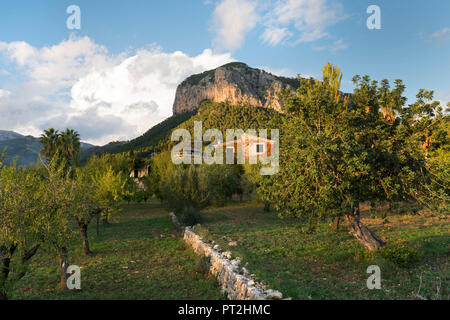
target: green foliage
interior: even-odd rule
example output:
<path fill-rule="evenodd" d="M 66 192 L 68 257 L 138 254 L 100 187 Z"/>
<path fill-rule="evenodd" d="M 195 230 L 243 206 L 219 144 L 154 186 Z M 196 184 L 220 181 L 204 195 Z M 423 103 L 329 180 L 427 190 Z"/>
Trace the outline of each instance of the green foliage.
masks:
<path fill-rule="evenodd" d="M 107 167 L 102 170 L 98 171 L 93 177 L 93 182 L 95 186 L 95 197 L 98 203 L 102 213 L 102 217 L 108 219 L 113 218 L 119 211 L 120 213 L 119 202 L 122 200 L 127 180 L 127 177 L 122 174 L 115 173 L 112 167 Z"/>
<path fill-rule="evenodd" d="M 200 210 L 210 205 L 214 205 L 218 206 L 223 205 L 232 198 L 232 195 L 240 191 L 239 177 L 235 170 L 235 167 L 227 165 L 205 165 L 189 165 L 185 166 L 181 165 L 172 167 L 169 172 L 164 172 L 160 182 L 160 189 L 162 194 L 162 198 L 170 210 L 176 211 L 174 213 L 179 213 L 186 208 L 193 208 Z"/>
<path fill-rule="evenodd" d="M 309 215 L 316 216 L 343 214 L 357 216 L 359 203 L 364 202 L 412 200 L 437 202 L 438 196 L 448 192 L 448 183 L 442 173 L 433 176 L 440 181 L 435 183 L 447 190 L 438 192 L 429 189 L 434 179 L 427 164 L 427 153 L 420 149 L 420 141 L 427 142 L 426 131 L 431 129 L 442 117 L 439 102 L 430 102 L 432 94 L 422 90 L 418 95 L 418 101 L 409 107 L 404 106 L 406 100 L 402 95 L 405 88 L 401 80 L 395 80 L 395 88 L 391 90 L 387 79 L 380 82 L 373 81 L 368 77 L 355 76 L 353 80 L 356 86 L 350 102 L 347 96 L 342 95 L 339 90 L 342 74 L 338 68 L 329 64 L 323 69 L 323 81 L 302 81 L 296 95 L 284 91 L 283 100 L 287 115 L 284 134 L 281 138 L 280 173 L 261 185 L 266 187 L 280 213 L 295 216 Z"/>
<path fill-rule="evenodd" d="M 162 180 L 161 186 L 164 202 L 169 209 L 175 212 L 175 214 L 181 213 L 186 208 L 193 208 L 199 210 L 206 207 L 210 203 L 212 195 L 210 181 L 206 171 L 200 166 L 189 165 L 187 166 L 175 166 L 166 180 Z"/>
<path fill-rule="evenodd" d="M 55 156 L 61 162 L 63 158 L 67 164 L 70 165 L 76 163 L 78 159 L 80 152 L 80 138 L 79 134 L 75 131 L 71 129 L 67 129 L 61 133 L 51 127 L 50 129 L 44 131 L 40 139 L 40 141 L 43 147 L 41 153 L 45 156 L 47 160 L 52 160 Z"/>
<path fill-rule="evenodd" d="M 240 167 L 237 165 L 232 166 L 228 165 L 222 165 L 214 164 L 212 165 L 202 165 L 201 169 L 205 171 L 209 181 L 208 182 L 210 187 L 211 199 L 211 204 L 215 206 L 221 206 L 226 204 L 231 199 L 233 195 L 240 192 L 240 180 L 239 173 L 235 170 Z"/>
<path fill-rule="evenodd" d="M 404 243 L 392 243 L 382 248 L 379 252 L 380 255 L 387 260 L 390 261 L 398 266 L 403 268 L 408 267 L 415 263 L 419 260 L 420 256 L 418 250 L 409 246 Z"/>
<path fill-rule="evenodd" d="M 166 151 L 156 155 L 152 158 L 151 162 L 151 166 L 152 170 L 151 171 L 148 179 L 152 187 L 154 193 L 158 198 L 162 200 L 164 196 L 161 187 L 163 181 L 167 180 L 170 175 L 174 167 L 174 165 L 171 160 L 171 156 L 170 152 Z"/>
<path fill-rule="evenodd" d="M 48 226 L 48 221 L 42 218 L 41 213 L 40 200 L 40 177 L 37 171 L 31 168 L 17 168 L 14 163 L 10 166 L 0 166 L 0 265 L 2 268 L 0 275 L 0 297 L 7 297 L 17 281 L 25 274 L 29 260 L 35 253 L 41 243 L 42 230 Z M 12 261 L 14 256 L 19 256 L 22 258 Z"/>
<path fill-rule="evenodd" d="M 129 155 L 125 153 L 121 154 L 110 154 L 106 153 L 108 154 L 103 154 L 99 156 L 95 155 L 90 158 L 84 166 L 86 168 L 90 168 L 89 170 L 97 171 L 103 168 L 109 167 L 113 168 L 115 172 L 120 173 L 127 175 L 129 174 L 131 169 L 130 166 L 130 160 Z"/>
<path fill-rule="evenodd" d="M 197 224 L 201 224 L 203 222 L 203 218 L 200 212 L 196 209 L 192 207 L 186 207 L 184 208 L 178 212 L 177 217 L 182 225 L 187 226 L 193 226 Z"/>
<path fill-rule="evenodd" d="M 197 272 L 206 276 L 208 276 L 211 268 L 210 258 L 203 255 L 199 257 L 198 256 L 196 271 L 197 269 Z"/>
<path fill-rule="evenodd" d="M 87 159 L 94 155 L 126 153 L 134 149 L 141 157 L 147 157 L 156 152 L 159 152 L 165 149 L 165 143 L 170 137 L 171 131 L 180 124 L 194 115 L 197 111 L 194 111 L 172 116 L 153 127 L 141 136 L 128 142 L 118 143 L 113 143 L 100 147 L 96 147 L 90 148 L 85 154 L 84 152 L 82 161 L 87 161 Z"/>
<path fill-rule="evenodd" d="M 196 115 L 195 115 L 176 128 L 187 129 L 193 137 L 194 121 L 202 121 L 203 131 L 214 128 L 222 132 L 225 138 L 226 129 L 240 129 L 244 130 L 253 129 L 282 129 L 283 119 L 286 117 L 274 110 L 270 109 L 252 106 L 232 106 L 225 103 L 213 103 L 209 101 L 204 101 L 199 108 Z M 169 150 L 173 147 L 174 142 L 171 142 L 169 137 L 166 142 Z"/>

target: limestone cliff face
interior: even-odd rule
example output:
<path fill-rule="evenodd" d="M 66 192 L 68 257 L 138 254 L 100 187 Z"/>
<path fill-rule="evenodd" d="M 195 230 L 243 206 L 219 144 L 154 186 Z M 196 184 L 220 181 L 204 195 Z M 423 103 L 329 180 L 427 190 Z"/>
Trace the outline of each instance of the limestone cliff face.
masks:
<path fill-rule="evenodd" d="M 245 105 L 271 108 L 280 112 L 281 110 L 281 102 L 278 97 L 279 90 L 288 88 L 293 90 L 298 87 L 297 80 L 289 78 L 279 77 L 258 69 L 253 69 L 242 63 L 230 63 L 219 68 L 189 77 L 178 86 L 173 109 L 173 114 L 178 114 L 196 109 L 203 100 L 209 100 L 213 102 L 224 102 L 234 105 Z"/>

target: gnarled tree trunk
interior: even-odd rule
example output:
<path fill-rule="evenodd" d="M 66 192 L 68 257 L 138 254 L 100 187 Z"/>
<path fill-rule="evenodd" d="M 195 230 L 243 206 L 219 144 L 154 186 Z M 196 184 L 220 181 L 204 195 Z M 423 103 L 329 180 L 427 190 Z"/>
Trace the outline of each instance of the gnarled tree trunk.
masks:
<path fill-rule="evenodd" d="M 10 271 L 10 267 L 11 257 L 14 253 L 16 249 L 16 246 L 11 246 L 13 247 L 8 248 L 5 246 L 0 246 L 0 296 L 0 300 L 6 300 L 8 299 L 6 289 L 6 285 L 7 281 Z"/>
<path fill-rule="evenodd" d="M 385 245 L 385 242 L 375 235 L 376 234 L 362 224 L 360 220 L 360 216 L 359 205 L 355 205 L 353 208 L 351 213 L 345 215 L 345 216 L 350 234 L 356 237 L 358 240 L 367 250 L 372 251 L 380 249 L 381 247 Z"/>
<path fill-rule="evenodd" d="M 6 283 L 10 273 L 10 269 L 11 257 L 13 255 L 17 248 L 16 246 L 13 246 L 8 249 L 2 245 L 0 248 L 0 300 L 7 300 L 8 298 L 6 290 Z M 40 244 L 38 244 L 33 247 L 24 253 L 21 259 L 22 265 L 25 265 L 37 252 L 40 247 Z M 17 275 L 17 280 L 22 279 L 25 275 L 27 271 L 23 271 Z M 7 254 L 9 250 L 9 255 Z"/>
<path fill-rule="evenodd" d="M 83 251 L 84 255 L 89 255 L 91 254 L 88 237 L 88 224 L 81 222 L 79 222 L 79 227 L 82 238 L 82 243 Z"/>
<path fill-rule="evenodd" d="M 6 282 L 9 274 L 10 258 L 8 258 L 2 255 L 3 256 L 0 256 L 1 269 L 0 274 L 0 300 L 8 300 L 8 299 L 6 291 Z"/>
<path fill-rule="evenodd" d="M 67 288 L 67 281 L 68 277 L 67 274 L 67 270 L 69 266 L 67 262 L 68 256 L 68 251 L 66 247 L 62 247 L 59 251 L 60 274 L 60 287 L 61 291 L 65 291 Z"/>
<path fill-rule="evenodd" d="M 333 230 L 334 230 L 338 231 L 339 229 L 341 217 L 342 216 L 338 215 L 336 216 L 335 217 L 333 223 Z"/>

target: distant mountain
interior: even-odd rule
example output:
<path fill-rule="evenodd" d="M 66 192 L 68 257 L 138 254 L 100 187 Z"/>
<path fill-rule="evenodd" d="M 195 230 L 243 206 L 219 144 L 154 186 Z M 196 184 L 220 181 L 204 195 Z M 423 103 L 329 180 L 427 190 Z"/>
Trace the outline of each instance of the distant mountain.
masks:
<path fill-rule="evenodd" d="M 0 155 L 6 147 L 6 152 L 5 163 L 9 164 L 11 161 L 16 160 L 19 165 L 27 165 L 31 163 L 35 163 L 39 162 L 39 153 L 42 148 L 38 138 L 31 136 L 24 136 L 12 131 L 8 131 L 0 130 Z M 90 144 L 85 143 L 81 142 L 81 150 L 82 154 L 94 146 Z"/>
<path fill-rule="evenodd" d="M 162 148 L 161 143 L 162 141 L 166 141 L 172 130 L 182 123 L 186 121 L 195 115 L 196 111 L 192 111 L 169 117 L 150 129 L 142 135 L 130 141 L 122 141 L 112 142 L 104 146 L 91 148 L 82 153 L 81 160 L 83 162 L 87 160 L 90 156 L 108 153 L 112 154 L 126 152 L 133 150 L 147 149 L 149 154 L 153 151 L 158 151 Z M 152 149 L 152 151 L 148 150 Z"/>
<path fill-rule="evenodd" d="M 19 134 L 12 131 L 8 131 L 0 130 L 0 141 L 10 140 L 12 139 L 19 138 L 23 137 L 23 136 Z"/>

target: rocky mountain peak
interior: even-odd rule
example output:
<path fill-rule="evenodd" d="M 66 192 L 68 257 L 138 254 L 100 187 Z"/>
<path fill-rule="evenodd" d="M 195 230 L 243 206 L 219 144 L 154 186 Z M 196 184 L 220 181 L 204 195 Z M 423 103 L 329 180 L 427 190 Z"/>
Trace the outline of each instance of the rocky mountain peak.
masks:
<path fill-rule="evenodd" d="M 298 80 L 291 78 L 276 76 L 263 70 L 252 68 L 241 62 L 234 62 L 222 66 L 212 70 L 190 76 L 179 85 L 177 89 L 173 110 L 173 114 L 178 114 L 196 109 L 203 100 L 209 100 L 213 102 L 225 102 L 234 105 L 245 105 L 271 108 L 277 111 L 281 112 L 281 102 L 278 97 L 280 90 L 290 88 L 292 91 L 298 87 Z"/>

